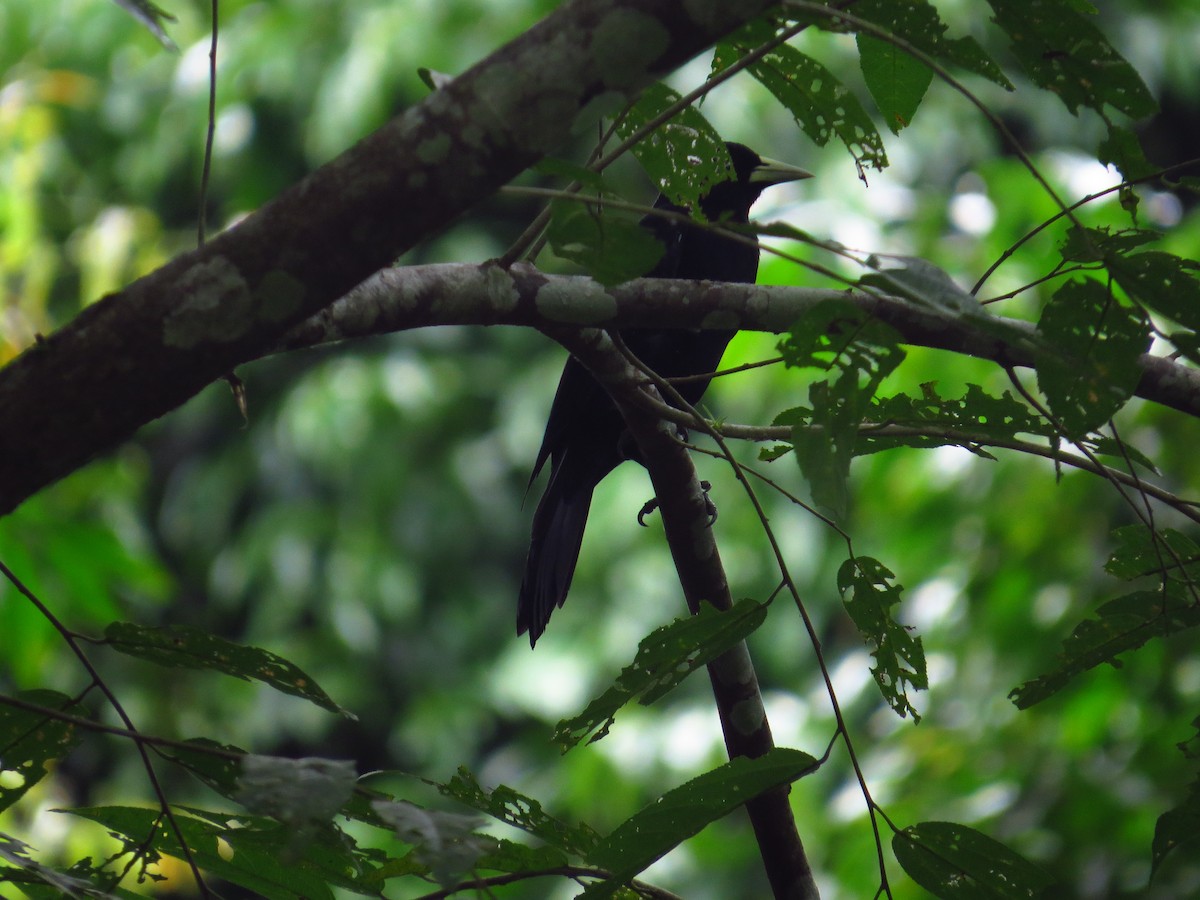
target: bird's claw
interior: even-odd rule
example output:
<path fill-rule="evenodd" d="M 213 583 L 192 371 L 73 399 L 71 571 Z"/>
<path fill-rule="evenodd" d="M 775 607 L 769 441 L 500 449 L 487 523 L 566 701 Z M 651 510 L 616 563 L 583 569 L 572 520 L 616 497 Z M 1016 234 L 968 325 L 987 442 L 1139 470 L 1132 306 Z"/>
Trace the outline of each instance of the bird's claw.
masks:
<path fill-rule="evenodd" d="M 707 481 L 700 481 L 700 487 L 703 493 L 708 521 L 707 526 L 711 528 L 718 519 L 718 509 L 709 496 L 712 485 Z M 637 515 L 637 523 L 643 527 L 648 527 L 644 519 L 658 509 L 659 503 L 657 498 L 650 498 L 643 506 Z"/>

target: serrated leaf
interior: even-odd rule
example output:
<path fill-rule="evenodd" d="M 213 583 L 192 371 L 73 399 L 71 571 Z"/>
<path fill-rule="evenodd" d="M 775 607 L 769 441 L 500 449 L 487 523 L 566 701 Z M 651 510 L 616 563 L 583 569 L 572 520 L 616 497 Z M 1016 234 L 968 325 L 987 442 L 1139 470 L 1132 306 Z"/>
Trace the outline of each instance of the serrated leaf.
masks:
<path fill-rule="evenodd" d="M 900 603 L 902 586 L 894 583 L 894 574 L 875 559 L 868 557 L 857 557 L 846 560 L 839 569 L 837 583 L 845 608 L 864 639 L 874 646 L 871 655 L 875 661 L 871 672 L 884 698 L 896 713 L 903 717 L 910 713 L 916 723 L 920 718 L 908 695 L 908 687 L 921 691 L 928 688 L 926 661 L 920 637 L 914 636 L 911 629 L 898 623 L 893 616 L 892 608 Z"/>
<path fill-rule="evenodd" d="M 1068 438 L 1081 437 L 1109 420 L 1131 397 L 1142 375 L 1138 358 L 1149 349 L 1150 337 L 1147 319 L 1140 309 L 1121 305 L 1100 282 L 1089 279 L 1068 281 L 1057 290 L 1043 311 L 1038 324 L 1039 335 L 1050 349 L 1038 353 L 1036 367 L 1039 386 L 1056 418 L 1061 422 Z"/>
<path fill-rule="evenodd" d="M 970 827 L 948 822 L 922 822 L 895 833 L 892 842 L 893 852 L 906 873 L 919 885 L 943 900 L 974 900 L 978 898 L 1037 898 L 1047 896 L 1044 892 L 1055 884 L 1053 877 L 1004 845 Z"/>
<path fill-rule="evenodd" d="M 48 764 L 62 758 L 81 742 L 82 737 L 74 725 L 39 713 L 0 703 L 0 776 L 0 811 L 7 810 L 48 773 Z M 17 694 L 16 699 L 48 709 L 79 716 L 87 713 L 69 697 L 51 690 L 33 690 Z"/>
<path fill-rule="evenodd" d="M 750 72 L 791 114 L 801 129 L 819 146 L 824 146 L 836 136 L 853 155 L 860 166 L 870 166 L 881 172 L 888 164 L 882 139 L 869 116 L 858 100 L 829 69 L 787 44 L 775 48 L 749 67 Z M 735 45 L 735 52 L 742 55 L 753 47 Z"/>
<path fill-rule="evenodd" d="M 695 107 L 687 106 L 633 147 L 633 153 L 647 173 L 671 202 L 689 209 L 698 209 L 699 198 L 714 185 L 733 176 L 732 163 L 724 142 L 716 130 Z M 647 88 L 617 126 L 617 134 L 625 140 L 680 100 L 680 94 L 663 84 L 657 83 Z"/>
<path fill-rule="evenodd" d="M 303 698 L 325 709 L 353 718 L 352 714 L 340 707 L 304 672 L 288 660 L 264 649 L 237 644 L 189 626 L 147 626 L 117 622 L 109 625 L 105 632 L 106 642 L 117 651 L 167 667 L 217 671 L 245 680 L 259 681 L 285 693 Z"/>
<path fill-rule="evenodd" d="M 563 199 L 552 202 L 552 217 L 547 235 L 552 251 L 561 258 L 573 261 L 585 269 L 591 277 L 606 285 L 619 284 L 649 272 L 663 255 L 664 247 L 648 230 L 640 226 L 637 218 L 624 211 L 607 210 L 602 213 L 590 205 L 577 201 Z"/>
<path fill-rule="evenodd" d="M 771 788 L 790 783 L 817 767 L 818 761 L 809 754 L 794 749 L 777 748 L 756 759 L 739 757 L 668 792 L 646 808 L 624 822 L 598 844 L 587 858 L 590 863 L 614 873 L 614 879 L 590 886 L 583 896 L 591 898 L 610 896 L 615 889 L 704 827 Z"/>
<path fill-rule="evenodd" d="M 988 0 L 995 14 L 994 20 L 1010 37 L 1012 50 L 1031 79 L 1041 87 L 1056 94 L 1074 115 L 1081 105 L 1102 113 L 1107 104 L 1134 118 L 1148 116 L 1157 111 L 1157 104 L 1137 72 L 1111 45 L 1103 33 L 1077 12 L 1067 0 Z"/>
<path fill-rule="evenodd" d="M 1048 673 L 1026 683 L 1010 692 L 1009 697 L 1019 709 L 1027 708 L 1057 693 L 1076 676 L 1102 663 L 1120 667 L 1119 655 L 1139 647 L 1154 637 L 1161 637 L 1200 626 L 1200 606 L 1190 596 L 1172 591 L 1142 591 L 1123 596 L 1106 603 L 1097 610 L 1097 617 L 1082 621 L 1064 643 L 1058 667 Z"/>
<path fill-rule="evenodd" d="M 534 836 L 565 853 L 582 858 L 588 855 L 599 839 L 599 835 L 586 825 L 572 826 L 547 814 L 538 801 L 504 785 L 488 791 L 481 787 L 471 772 L 460 766 L 455 776 L 448 782 L 436 785 L 440 794 L 457 800 L 472 808 Z"/>
<path fill-rule="evenodd" d="M 622 670 L 615 683 L 599 697 L 591 701 L 580 715 L 559 722 L 553 738 L 565 752 L 587 738 L 588 744 L 606 736 L 619 708 L 636 699 L 642 705 L 648 705 L 678 685 L 683 679 L 740 641 L 761 625 L 766 615 L 766 606 L 751 599 L 741 599 L 728 611 L 719 611 L 703 604 L 698 615 L 681 618 L 656 630 L 640 642 L 634 661 Z"/>

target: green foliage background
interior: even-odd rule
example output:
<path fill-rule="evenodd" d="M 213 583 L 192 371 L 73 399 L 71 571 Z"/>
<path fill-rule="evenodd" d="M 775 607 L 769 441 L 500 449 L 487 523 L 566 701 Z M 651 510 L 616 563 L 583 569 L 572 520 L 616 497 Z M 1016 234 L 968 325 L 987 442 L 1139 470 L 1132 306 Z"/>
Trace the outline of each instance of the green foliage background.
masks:
<path fill-rule="evenodd" d="M 511 629 L 530 511 L 521 498 L 564 353 L 537 334 L 447 327 L 272 359 L 245 369 L 250 415 L 246 424 L 221 384 L 0 521 L 0 556 L 73 629 L 98 636 L 112 620 L 192 626 L 281 655 L 307 671 L 356 721 L 216 673 L 166 669 L 98 647 L 92 656 L 144 732 L 178 739 L 203 736 L 265 754 L 353 759 L 360 773 L 386 769 L 444 781 L 464 764 L 487 786 L 504 783 L 538 799 L 556 816 L 607 832 L 663 792 L 722 762 L 723 749 L 704 679 L 695 677 L 651 707 L 623 710 L 606 739 L 559 756 L 553 727 L 609 684 L 649 630 L 685 613 L 659 528 L 637 529 L 632 520 L 650 490 L 643 471 L 627 466 L 599 488 L 571 598 L 533 654 Z M 1004 452 L 994 462 L 948 448 L 891 450 L 854 461 L 847 523 L 858 553 L 882 559 L 906 588 L 898 616 L 922 636 L 931 690 L 915 696 L 922 723 L 895 717 L 869 679 L 870 658 L 837 595 L 841 541 L 801 509 L 769 496 L 769 513 L 816 623 L 873 794 L 897 825 L 943 819 L 973 825 L 1054 873 L 1067 897 L 1183 897 L 1200 888 L 1200 871 L 1180 852 L 1146 889 L 1155 820 L 1182 799 L 1196 769 L 1174 745 L 1193 737 L 1200 708 L 1200 662 L 1190 633 L 1151 643 L 1118 669 L 1099 667 L 1031 710 L 1018 712 L 1007 692 L 1050 669 L 1070 630 L 1123 587 L 1103 572 L 1112 529 L 1133 520 L 1108 486 L 1092 476 Z M 194 244 L 206 104 L 207 4 L 170 4 L 173 54 L 115 5 L 97 0 L 9 0 L 0 9 L 0 362 L 101 296 Z M 219 94 L 209 222 L 218 227 L 251 210 L 424 94 L 417 67 L 456 73 L 554 8 L 552 2 L 287 2 L 223 2 Z M 725 136 L 816 172 L 816 180 L 768 194 L 756 213 L 861 251 L 923 256 L 968 286 L 1011 244 L 1056 211 L 974 108 L 936 78 L 909 128 L 884 140 L 891 167 L 860 182 L 844 149 L 813 146 L 762 88 L 743 74 L 713 93 L 701 109 Z M 1195 43 L 1200 13 L 1191 3 L 1104 2 L 1097 23 L 1141 73 L 1166 111 L 1146 132 L 1152 161 L 1164 165 L 1197 156 Z M 150 802 L 140 766 L 119 739 L 89 736 L 24 803 L 0 815 L 0 826 L 59 863 L 114 851 L 105 831 L 47 812 L 51 807 Z M 871 896 L 878 880 L 867 814 L 843 753 L 792 789 L 799 825 L 827 898 Z M 1068 202 L 1116 183 L 1093 158 L 1104 127 L 1092 112 L 1071 117 L 1050 94 L 964 79 L 1021 140 Z M 751 642 L 778 744 L 821 755 L 835 728 L 809 645 L 795 614 L 779 603 Z M 764 890 L 749 829 L 737 814 L 709 827 L 645 875 L 687 897 L 756 896 Z M 9 586 L 0 586 L 3 693 L 45 686 L 73 695 L 88 683 L 47 623 Z M 736 595 L 765 599 L 778 578 L 754 517 L 727 468 L 699 460 L 722 509 L 716 530 Z M 1167 488 L 1191 496 L 1200 484 L 1200 424 L 1136 400 L 1119 418 L 1125 435 L 1159 464 Z M 503 195 L 402 261 L 480 261 L 501 254 L 537 208 L 532 201 Z M 807 383 L 775 366 L 720 380 L 704 403 L 728 421 L 761 422 L 808 400 Z M 1010 386 L 992 364 L 916 349 L 880 392 L 960 396 L 970 382 L 1000 393 Z M 1192 201 L 1145 187 L 1142 222 L 1170 231 L 1161 246 L 1188 259 L 1200 257 L 1200 225 Z M 1065 224 L 1035 237 L 987 283 L 983 296 L 1000 296 L 1052 271 Z M 852 38 L 811 31 L 794 42 L 841 77 L 871 109 Z M 970 34 L 1011 65 L 981 2 L 938 4 L 953 34 Z M 764 256 L 760 282 L 834 285 L 785 260 Z M 370 785 L 455 811 L 412 776 L 374 777 Z M 1129 219 L 1112 193 L 1082 211 L 1089 227 L 1122 227 Z M 167 789 L 180 803 L 227 806 L 196 782 L 168 772 Z M 741 334 L 726 365 L 774 356 L 774 337 Z M 1034 319 L 1050 292 L 1032 291 L 992 309 Z M 631 162 L 611 177 L 631 195 L 647 200 L 654 192 Z M 787 458 L 762 467 L 793 492 L 804 488 Z M 856 277 L 861 273 L 809 245 L 787 250 Z M 685 91 L 708 75 L 702 59 L 670 82 Z M 896 897 L 924 896 L 892 863 Z M 561 885 L 523 886 L 521 896 L 570 896 Z"/>

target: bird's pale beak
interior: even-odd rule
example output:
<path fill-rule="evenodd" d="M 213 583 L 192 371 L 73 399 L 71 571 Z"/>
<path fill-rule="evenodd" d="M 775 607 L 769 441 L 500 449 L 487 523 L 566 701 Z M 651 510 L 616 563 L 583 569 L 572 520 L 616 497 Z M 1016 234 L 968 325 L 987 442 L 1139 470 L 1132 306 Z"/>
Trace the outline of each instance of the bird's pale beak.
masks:
<path fill-rule="evenodd" d="M 750 184 L 763 187 L 812 178 L 813 174 L 804 169 L 768 158 L 761 158 L 761 162 L 752 169 L 749 179 Z"/>

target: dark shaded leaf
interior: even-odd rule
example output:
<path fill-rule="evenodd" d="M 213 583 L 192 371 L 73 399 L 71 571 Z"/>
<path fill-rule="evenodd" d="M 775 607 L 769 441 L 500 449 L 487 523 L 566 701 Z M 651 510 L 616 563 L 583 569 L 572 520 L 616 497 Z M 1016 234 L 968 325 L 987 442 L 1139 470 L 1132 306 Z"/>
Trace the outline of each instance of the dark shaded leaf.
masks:
<path fill-rule="evenodd" d="M 615 683 L 599 697 L 591 701 L 580 715 L 559 722 L 554 737 L 564 752 L 579 744 L 586 736 L 588 744 L 604 737 L 621 707 L 635 699 L 646 706 L 671 690 L 689 675 L 743 639 L 761 625 L 766 615 L 766 606 L 751 599 L 742 599 L 725 613 L 703 604 L 698 615 L 679 619 L 654 631 L 641 642 L 634 661 L 622 670 Z"/>
<path fill-rule="evenodd" d="M 1200 582 L 1200 548 L 1191 538 L 1175 529 L 1168 528 L 1152 532 L 1142 525 L 1128 525 L 1116 529 L 1111 533 L 1117 544 L 1105 565 L 1105 570 L 1115 577 L 1127 580 L 1148 576 L 1166 577 L 1186 584 Z"/>
<path fill-rule="evenodd" d="M 1140 309 L 1121 305 L 1098 281 L 1084 279 L 1067 282 L 1057 290 L 1043 311 L 1038 324 L 1038 331 L 1048 348 L 1038 353 L 1036 365 L 1039 386 L 1069 438 L 1081 437 L 1109 420 L 1131 397 L 1141 377 L 1139 357 L 1149 349 L 1150 337 L 1147 319 Z"/>
<path fill-rule="evenodd" d="M 174 817 L 195 860 L 203 870 L 273 900 L 320 900 L 333 897 L 333 886 L 361 893 L 378 894 L 371 880 L 382 853 L 359 848 L 349 836 L 334 826 L 323 827 L 318 835 L 285 858 L 280 849 L 289 847 L 293 833 L 273 820 L 188 808 L 187 814 L 177 807 Z M 124 838 L 127 852 L 140 853 L 145 849 L 177 858 L 184 858 L 173 830 L 162 825 L 158 809 L 109 806 L 67 810 L 70 814 L 97 822 Z"/>
<path fill-rule="evenodd" d="M 127 11 L 153 34 L 163 46 L 170 50 L 177 51 L 178 47 L 167 34 L 164 28 L 164 23 L 177 21 L 175 17 L 149 0 L 114 0 L 117 4 Z"/>
<path fill-rule="evenodd" d="M 1060 665 L 1052 671 L 1024 684 L 1010 692 L 1009 697 L 1019 709 L 1027 708 L 1055 694 L 1078 675 L 1102 663 L 1120 667 L 1119 654 L 1138 648 L 1154 637 L 1161 637 L 1200 626 L 1200 607 L 1191 596 L 1178 596 L 1175 592 L 1141 591 L 1120 597 L 1106 603 L 1097 610 L 1097 617 L 1081 622 L 1064 644 Z"/>
<path fill-rule="evenodd" d="M 777 748 L 756 759 L 739 757 L 668 792 L 646 808 L 621 824 L 598 844 L 589 856 L 589 862 L 615 874 L 613 881 L 591 885 L 583 895 L 590 898 L 610 896 L 616 888 L 706 826 L 767 790 L 793 781 L 816 768 L 818 761 L 810 755 L 794 749 Z"/>
<path fill-rule="evenodd" d="M 587 857 L 599 839 L 599 835 L 586 825 L 572 826 L 547 814 L 539 802 L 504 785 L 488 791 L 481 787 L 471 772 L 464 767 L 459 767 L 456 774 L 448 783 L 436 785 L 442 795 L 453 798 L 472 808 L 532 835 L 563 852 L 572 856 Z"/>
<path fill-rule="evenodd" d="M 691 209 L 696 209 L 700 197 L 714 185 L 733 177 L 732 163 L 724 142 L 716 130 L 697 109 L 689 105 L 634 146 L 633 153 L 649 176 L 673 203 Z M 663 84 L 658 83 L 647 88 L 617 126 L 617 134 L 625 140 L 680 100 L 680 94 Z"/>
<path fill-rule="evenodd" d="M 580 265 L 595 279 L 606 286 L 621 283 L 649 272 L 664 253 L 663 244 L 638 223 L 640 218 L 625 211 L 609 210 L 602 213 L 591 205 L 580 201 L 561 199 L 552 202 L 552 217 L 547 236 L 551 248 L 556 255 Z"/>
<path fill-rule="evenodd" d="M 890 130 L 896 134 L 910 123 L 932 80 L 933 72 L 925 65 L 891 43 L 860 33 L 857 38 L 861 66 L 866 83 Z"/>
<path fill-rule="evenodd" d="M 748 68 L 750 73 L 773 94 L 791 114 L 801 129 L 819 146 L 824 146 L 834 137 L 840 139 L 861 166 L 869 166 L 881 171 L 888 163 L 882 140 L 870 117 L 857 99 L 828 68 L 785 43 L 774 49 Z M 731 41 L 732 49 L 725 48 L 725 56 L 734 58 L 749 51 L 753 46 Z"/>
<path fill-rule="evenodd" d="M 1161 815 L 1156 823 L 1152 847 L 1152 859 L 1151 878 L 1156 873 L 1167 856 L 1183 847 L 1189 847 L 1193 860 L 1200 846 L 1200 783 L 1194 781 L 1181 803 Z"/>
<path fill-rule="evenodd" d="M 978 898 L 1036 898 L 1050 895 L 1043 893 L 1055 884 L 1053 877 L 999 842 L 969 827 L 950 822 L 924 822 L 904 829 L 893 836 L 892 846 L 897 860 L 912 879 L 935 896 L 947 900 L 974 900 Z"/>
<path fill-rule="evenodd" d="M 8 809 L 48 773 L 48 764 L 62 758 L 81 742 L 82 737 L 74 725 L 42 714 L 0 703 L 0 811 Z M 22 701 L 52 710 L 77 716 L 86 715 L 85 711 L 64 694 L 48 690 L 33 690 L 15 695 Z"/>
<path fill-rule="evenodd" d="M 353 718 L 352 714 L 338 706 L 309 676 L 289 661 L 267 650 L 234 643 L 189 626 L 167 626 L 155 627 L 119 622 L 110 624 L 105 632 L 106 640 L 112 648 L 128 655 L 144 659 L 166 667 L 217 671 L 242 679 L 262 682 L 284 693 L 304 698 L 325 709 Z"/>
<path fill-rule="evenodd" d="M 994 60 L 990 58 L 973 37 L 948 38 L 946 34 L 948 28 L 941 20 L 937 9 L 924 0 L 908 0 L 900 4 L 891 0 L 858 0 L 849 9 L 855 18 L 866 20 L 885 29 L 917 49 L 940 61 L 954 65 L 985 78 L 1011 91 L 1014 87 Z"/>
<path fill-rule="evenodd" d="M 1037 85 L 1058 95 L 1073 114 L 1081 105 L 1102 113 L 1107 104 L 1134 118 L 1152 115 L 1157 109 L 1157 104 L 1134 68 L 1113 48 L 1104 35 L 1065 0 L 988 0 L 995 14 L 994 20 L 1009 35 L 1014 53 L 1030 77 Z"/>
<path fill-rule="evenodd" d="M 917 723 L 921 719 L 908 696 L 908 686 L 921 691 L 928 687 L 926 663 L 921 638 L 913 635 L 911 629 L 896 622 L 891 608 L 900 603 L 902 587 L 893 582 L 894 574 L 875 559 L 867 557 L 857 557 L 844 561 L 837 575 L 838 588 L 847 611 L 863 638 L 875 647 L 871 654 L 875 661 L 870 671 L 889 706 L 903 718 L 910 712 Z"/>

